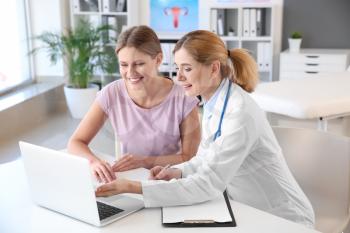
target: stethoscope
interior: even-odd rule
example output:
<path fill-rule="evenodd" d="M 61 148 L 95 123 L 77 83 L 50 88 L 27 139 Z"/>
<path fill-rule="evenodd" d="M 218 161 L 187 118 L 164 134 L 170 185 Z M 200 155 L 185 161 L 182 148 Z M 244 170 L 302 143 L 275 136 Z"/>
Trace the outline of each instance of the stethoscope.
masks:
<path fill-rule="evenodd" d="M 223 119 L 227 106 L 227 104 L 228 100 L 231 87 L 231 82 L 229 79 L 229 84 L 227 90 L 225 98 L 224 103 L 221 114 L 219 124 L 217 130 L 214 135 L 213 141 L 214 141 L 219 137 L 221 136 L 221 127 Z"/>
<path fill-rule="evenodd" d="M 222 110 L 218 127 L 216 133 L 214 135 L 213 142 L 219 137 L 221 136 L 221 127 L 223 119 L 227 106 L 227 104 L 231 87 L 231 82 L 229 79 L 229 83 L 226 94 L 223 107 Z M 233 215 L 232 212 L 231 207 L 229 203 L 227 191 L 227 189 L 225 189 L 223 193 L 223 194 L 225 198 L 226 202 L 230 208 L 229 208 L 231 216 Z"/>

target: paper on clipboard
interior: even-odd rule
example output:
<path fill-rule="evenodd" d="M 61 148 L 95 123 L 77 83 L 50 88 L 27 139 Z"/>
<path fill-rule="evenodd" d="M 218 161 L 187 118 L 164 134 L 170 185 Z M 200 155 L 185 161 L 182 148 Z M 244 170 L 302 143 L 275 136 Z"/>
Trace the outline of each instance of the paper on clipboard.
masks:
<path fill-rule="evenodd" d="M 217 199 L 193 205 L 185 206 L 163 207 L 163 223 L 180 223 L 184 222 L 185 223 L 189 221 L 201 223 L 200 222 L 208 223 L 212 222 L 221 223 L 228 222 L 232 222 L 232 218 L 225 200 L 224 195 L 220 195 Z"/>

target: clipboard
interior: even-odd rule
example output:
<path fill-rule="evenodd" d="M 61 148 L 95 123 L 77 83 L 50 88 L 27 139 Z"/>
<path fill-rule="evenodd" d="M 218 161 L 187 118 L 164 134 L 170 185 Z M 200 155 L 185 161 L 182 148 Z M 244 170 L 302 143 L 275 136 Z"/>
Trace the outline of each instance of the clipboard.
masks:
<path fill-rule="evenodd" d="M 206 202 L 193 205 L 186 206 L 164 207 L 162 209 L 162 225 L 166 227 L 236 227 L 236 223 L 231 207 L 228 196 L 226 191 L 217 199 Z"/>

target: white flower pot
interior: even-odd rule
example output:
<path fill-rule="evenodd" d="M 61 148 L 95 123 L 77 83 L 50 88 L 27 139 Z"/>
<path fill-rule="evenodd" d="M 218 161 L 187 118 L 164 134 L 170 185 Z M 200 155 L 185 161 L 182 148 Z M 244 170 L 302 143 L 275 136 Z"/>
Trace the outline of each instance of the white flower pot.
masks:
<path fill-rule="evenodd" d="M 299 39 L 294 39 L 290 38 L 288 39 L 289 45 L 289 51 L 292 53 L 299 53 L 301 45 L 302 40 L 301 38 Z"/>
<path fill-rule="evenodd" d="M 90 84 L 88 88 L 82 89 L 72 88 L 65 86 L 64 87 L 64 91 L 68 107 L 73 118 L 80 119 L 82 119 L 87 112 L 94 101 L 97 93 L 99 89 L 98 85 L 92 84 Z"/>

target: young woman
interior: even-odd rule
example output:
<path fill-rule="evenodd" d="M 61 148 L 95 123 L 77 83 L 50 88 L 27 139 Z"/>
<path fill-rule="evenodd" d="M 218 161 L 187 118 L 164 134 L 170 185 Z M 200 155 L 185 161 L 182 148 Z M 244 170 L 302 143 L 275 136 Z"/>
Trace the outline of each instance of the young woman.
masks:
<path fill-rule="evenodd" d="M 245 51 L 241 49 L 227 50 L 219 37 L 213 33 L 206 31 L 200 30 L 189 33 L 179 40 L 174 50 L 176 63 L 178 67 L 178 81 L 183 87 L 187 95 L 192 96 L 201 95 L 205 101 L 202 125 L 203 129 L 202 139 L 196 156 L 184 163 L 168 168 L 157 166 L 151 170 L 152 179 L 165 179 L 140 182 L 118 179 L 113 182 L 99 187 L 96 192 L 96 196 L 106 196 L 125 192 L 142 193 L 144 197 L 145 206 L 149 207 L 192 204 L 209 200 L 219 195 L 226 189 L 230 197 L 235 200 L 284 218 L 312 227 L 314 223 L 314 215 L 312 207 L 309 201 L 294 179 L 285 161 L 281 150 L 264 113 L 250 97 L 248 93 L 253 91 L 257 82 L 257 65 L 251 56 Z"/>
<path fill-rule="evenodd" d="M 172 80 L 165 78 L 158 74 L 158 68 L 162 60 L 162 53 L 159 40 L 153 30 L 146 26 L 133 27 L 121 34 L 117 42 L 116 51 L 119 60 L 122 79 L 111 83 L 99 92 L 93 105 L 69 140 L 68 152 L 86 157 L 90 162 L 94 173 L 99 181 L 109 182 L 115 179 L 114 172 L 127 170 L 140 167 L 151 168 L 157 165 L 177 164 L 188 160 L 196 153 L 200 139 L 200 127 L 197 107 L 198 99 L 186 96 L 181 86 L 174 84 Z M 113 165 L 101 160 L 87 146 L 103 125 L 108 117 L 121 144 L 122 158 Z"/>

